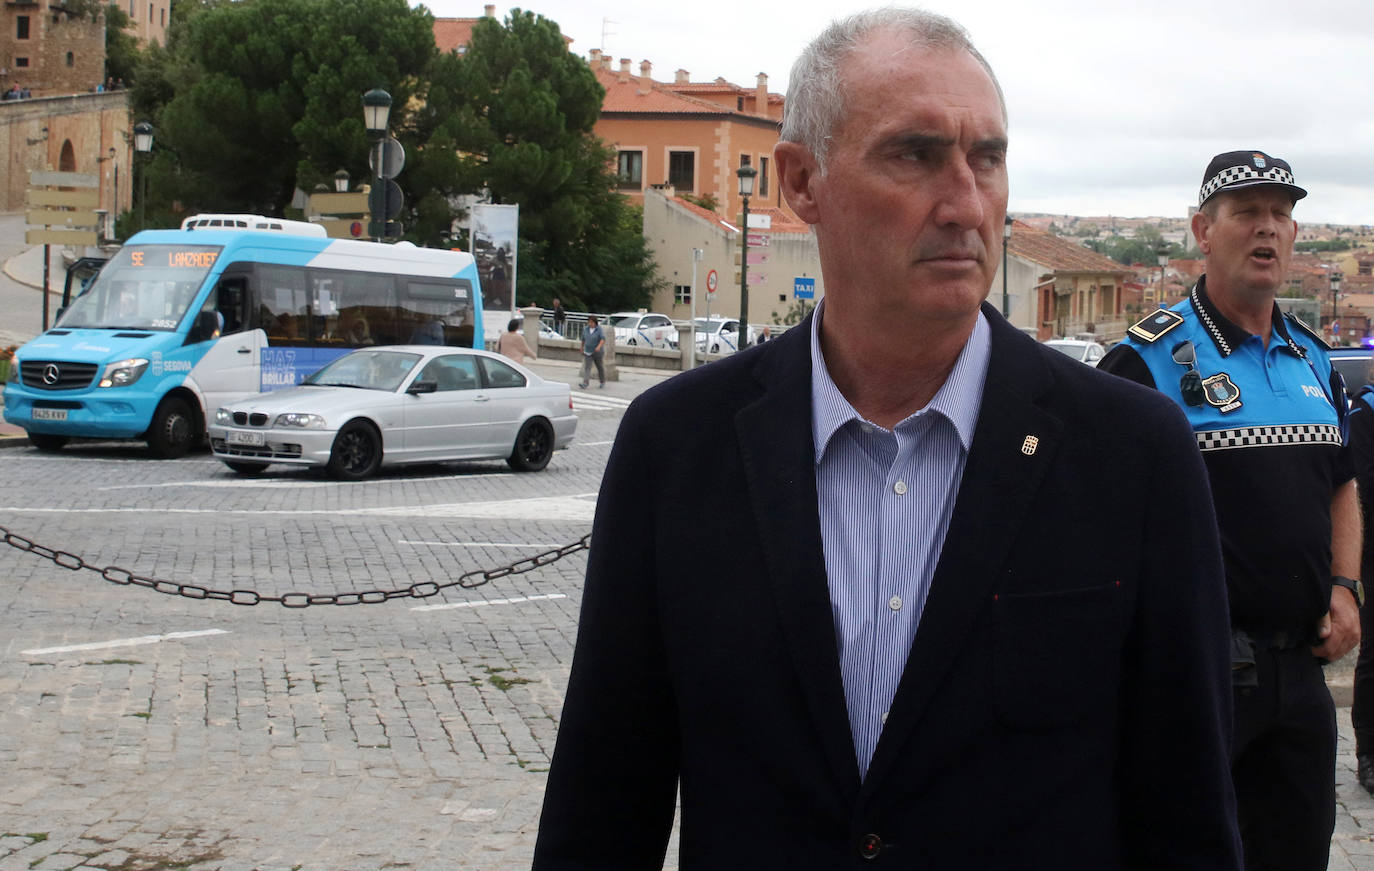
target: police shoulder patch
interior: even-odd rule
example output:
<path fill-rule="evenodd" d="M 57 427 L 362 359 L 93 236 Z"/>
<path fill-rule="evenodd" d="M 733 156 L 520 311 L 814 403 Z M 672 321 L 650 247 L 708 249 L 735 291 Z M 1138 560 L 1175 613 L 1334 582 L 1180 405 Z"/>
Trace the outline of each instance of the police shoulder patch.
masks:
<path fill-rule="evenodd" d="M 1152 313 L 1128 329 L 1128 334 L 1144 343 L 1153 343 L 1174 328 L 1183 323 L 1184 319 L 1181 315 L 1173 311 L 1161 308 Z"/>
<path fill-rule="evenodd" d="M 1317 347 L 1323 350 L 1330 350 L 1330 346 L 1320 334 L 1312 328 L 1299 317 L 1291 312 L 1285 312 L 1283 316 L 1285 320 L 1291 327 L 1295 327 L 1306 337 L 1310 338 L 1315 342 Z"/>

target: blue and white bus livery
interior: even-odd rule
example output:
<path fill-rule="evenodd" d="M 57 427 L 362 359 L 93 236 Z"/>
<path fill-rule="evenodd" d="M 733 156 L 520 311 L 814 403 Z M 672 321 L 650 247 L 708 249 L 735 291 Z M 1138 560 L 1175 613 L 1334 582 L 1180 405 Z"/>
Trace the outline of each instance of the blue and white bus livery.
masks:
<path fill-rule="evenodd" d="M 145 439 L 156 456 L 177 457 L 203 441 L 208 411 L 246 395 L 295 384 L 347 350 L 374 344 L 423 343 L 483 347 L 480 285 L 473 258 L 468 253 L 265 231 L 197 227 L 193 230 L 156 230 L 137 233 L 102 269 L 92 284 L 63 311 L 55 326 L 17 350 L 4 391 L 4 419 L 25 429 L 32 445 L 42 450 L 59 450 L 70 438 Z"/>

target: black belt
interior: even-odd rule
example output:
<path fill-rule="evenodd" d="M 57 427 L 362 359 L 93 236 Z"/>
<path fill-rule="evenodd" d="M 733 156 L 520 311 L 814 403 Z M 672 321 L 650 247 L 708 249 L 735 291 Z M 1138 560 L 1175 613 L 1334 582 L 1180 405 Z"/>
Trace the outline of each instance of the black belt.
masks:
<path fill-rule="evenodd" d="M 1314 644 L 1313 633 L 1309 630 L 1296 631 L 1294 630 L 1266 631 L 1242 630 L 1248 635 L 1255 648 L 1264 650 L 1279 651 L 1308 647 Z"/>

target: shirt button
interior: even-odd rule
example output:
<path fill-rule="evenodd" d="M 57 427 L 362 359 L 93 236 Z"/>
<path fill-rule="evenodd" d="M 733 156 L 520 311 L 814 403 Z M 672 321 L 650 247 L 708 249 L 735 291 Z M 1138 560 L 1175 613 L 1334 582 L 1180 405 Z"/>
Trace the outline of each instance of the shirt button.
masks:
<path fill-rule="evenodd" d="M 893 486 L 894 492 L 898 495 L 904 495 L 907 491 L 908 488 L 906 482 L 898 480 Z"/>
<path fill-rule="evenodd" d="M 888 607 L 893 611 L 899 611 L 903 604 L 900 596 L 893 595 L 888 602 Z"/>

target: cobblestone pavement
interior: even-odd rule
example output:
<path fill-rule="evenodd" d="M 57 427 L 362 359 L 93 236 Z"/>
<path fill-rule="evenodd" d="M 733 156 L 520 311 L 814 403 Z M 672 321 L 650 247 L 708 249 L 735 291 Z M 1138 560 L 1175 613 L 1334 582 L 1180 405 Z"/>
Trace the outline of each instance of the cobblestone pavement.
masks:
<path fill-rule="evenodd" d="M 505 869 L 528 865 L 576 624 L 586 552 L 471 590 L 452 589 L 432 599 L 298 610 L 197 601 L 107 583 L 95 572 L 71 571 L 11 548 L 0 549 L 0 870 L 92 868 L 319 869 L 442 868 Z M 543 473 L 517 476 L 500 463 L 424 467 L 352 485 L 285 468 L 257 479 L 240 479 L 205 454 L 171 462 L 146 459 L 141 446 L 83 442 L 55 456 L 24 447 L 0 451 L 0 526 L 98 565 L 115 564 L 156 578 L 262 592 L 342 592 L 446 581 L 469 569 L 493 567 L 576 541 L 589 531 L 595 493 L 620 413 L 584 410 L 578 441 Z"/>

